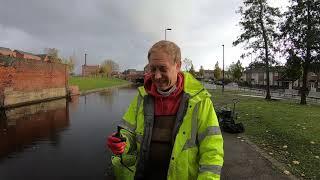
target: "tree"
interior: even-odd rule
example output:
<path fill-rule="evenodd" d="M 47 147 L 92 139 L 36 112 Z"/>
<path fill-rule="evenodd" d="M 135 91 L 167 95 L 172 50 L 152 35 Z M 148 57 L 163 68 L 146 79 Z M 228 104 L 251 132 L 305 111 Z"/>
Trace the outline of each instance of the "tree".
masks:
<path fill-rule="evenodd" d="M 237 62 L 238 63 L 233 63 L 229 66 L 229 70 L 228 71 L 233 80 L 239 82 L 244 70 L 244 68 L 243 68 L 241 63 L 239 59 Z"/>
<path fill-rule="evenodd" d="M 195 77 L 196 73 L 194 69 L 194 67 L 192 63 L 191 61 L 191 67 L 189 71 L 187 71 Z"/>
<path fill-rule="evenodd" d="M 109 78 L 111 77 L 112 72 L 118 71 L 119 69 L 119 65 L 117 63 L 110 59 L 106 59 L 108 60 L 104 60 L 99 71 L 100 72 L 104 74 Z"/>
<path fill-rule="evenodd" d="M 75 57 L 71 56 L 70 55 L 69 59 L 63 59 L 63 63 L 67 65 L 68 70 L 69 74 L 72 74 L 74 69 L 75 61 Z"/>
<path fill-rule="evenodd" d="M 183 61 L 183 63 L 184 71 L 189 72 L 191 68 L 192 64 L 192 60 L 188 58 L 185 58 Z"/>
<path fill-rule="evenodd" d="M 284 72 L 284 78 L 292 81 L 292 83 L 296 80 L 300 78 L 302 74 L 302 64 L 301 59 L 297 56 L 296 56 L 292 50 L 290 50 L 288 59 L 287 60 Z"/>
<path fill-rule="evenodd" d="M 281 35 L 280 37 L 283 41 L 283 45 L 287 52 L 293 51 L 293 54 L 298 57 L 301 61 L 303 71 L 302 76 L 302 80 L 301 97 L 300 104 L 306 104 L 307 84 L 307 79 L 308 73 L 310 69 L 310 65 L 315 62 L 320 61 L 320 55 L 319 51 L 320 47 L 320 20 L 320 0 L 291 0 L 291 4 L 288 9 L 284 14 L 286 19 L 280 26 Z"/>
<path fill-rule="evenodd" d="M 204 70 L 203 66 L 200 66 L 199 75 L 200 77 L 204 77 Z"/>
<path fill-rule="evenodd" d="M 75 60 L 76 62 L 75 57 L 76 56 L 70 56 L 69 58 L 65 63 L 68 67 L 69 73 L 72 74 L 73 74 L 74 69 L 75 65 Z"/>
<path fill-rule="evenodd" d="M 240 7 L 238 13 L 240 13 L 242 16 L 240 23 L 243 33 L 233 43 L 234 47 L 241 43 L 245 43 L 245 49 L 251 51 L 243 56 L 246 56 L 253 53 L 258 55 L 259 58 L 264 62 L 266 71 L 267 80 L 267 84 L 266 88 L 267 92 L 266 95 L 266 99 L 271 99 L 270 88 L 269 64 L 273 63 L 273 52 L 277 50 L 274 45 L 276 34 L 275 29 L 276 23 L 275 19 L 280 16 L 280 11 L 276 8 L 272 7 L 268 5 L 267 0 L 244 0 L 244 6 Z"/>
<path fill-rule="evenodd" d="M 222 70 L 220 69 L 218 61 L 217 61 L 215 65 L 214 74 L 214 78 L 217 80 L 221 78 Z"/>
<path fill-rule="evenodd" d="M 47 54 L 52 62 L 56 62 L 61 63 L 62 61 L 62 60 L 59 56 L 59 50 L 55 48 L 45 48 L 44 50 L 45 54 Z"/>

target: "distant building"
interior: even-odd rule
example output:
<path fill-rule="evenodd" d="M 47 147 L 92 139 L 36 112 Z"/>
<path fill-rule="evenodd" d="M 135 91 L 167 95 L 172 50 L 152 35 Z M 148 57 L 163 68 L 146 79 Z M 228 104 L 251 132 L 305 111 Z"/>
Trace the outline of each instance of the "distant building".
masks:
<path fill-rule="evenodd" d="M 260 67 L 258 68 L 252 68 L 254 69 L 247 68 L 244 72 L 241 78 L 242 81 L 245 81 L 253 85 L 267 85 L 267 79 L 266 72 L 264 67 Z M 280 67 L 276 67 L 270 68 L 269 73 L 269 77 L 270 81 L 269 81 L 271 86 L 283 86 L 283 82 L 280 79 L 281 76 L 282 78 L 282 73 L 283 67 L 279 66 Z"/>
<path fill-rule="evenodd" d="M 100 69 L 100 65 L 82 65 L 82 76 L 98 75 L 96 74 L 98 74 Z"/>
<path fill-rule="evenodd" d="M 38 56 L 34 54 L 26 52 L 19 50 L 14 50 L 15 54 L 17 58 L 21 58 L 31 60 L 37 60 L 41 61 L 41 58 Z"/>
<path fill-rule="evenodd" d="M 283 73 L 284 71 L 284 67 L 282 66 L 276 66 L 278 67 L 274 67 L 270 68 L 269 77 L 270 81 L 270 86 L 273 86 L 282 87 L 286 89 L 298 89 L 303 86 L 302 85 L 302 77 L 299 79 L 291 79 L 287 77 L 285 77 Z M 246 82 L 249 84 L 254 85 L 263 86 L 267 85 L 267 78 L 265 70 L 265 68 L 260 67 L 262 68 L 257 68 L 251 69 L 247 68 L 244 72 L 241 78 L 241 80 Z M 310 91 L 320 91 L 320 73 L 309 72 L 307 76 L 307 86 Z"/>
<path fill-rule="evenodd" d="M 204 70 L 204 79 L 214 79 L 214 70 Z"/>
<path fill-rule="evenodd" d="M 128 75 L 136 75 L 137 73 L 136 69 L 128 69 L 124 71 L 123 74 Z"/>
<path fill-rule="evenodd" d="M 15 55 L 14 51 L 11 50 L 11 49 L 3 47 L 0 47 L 0 55 L 5 56 L 15 57 Z"/>

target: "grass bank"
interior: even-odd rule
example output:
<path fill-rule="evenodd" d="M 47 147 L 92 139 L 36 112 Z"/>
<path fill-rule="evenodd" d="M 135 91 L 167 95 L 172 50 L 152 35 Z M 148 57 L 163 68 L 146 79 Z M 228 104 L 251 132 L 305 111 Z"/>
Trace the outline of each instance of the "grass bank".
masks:
<path fill-rule="evenodd" d="M 223 107 L 227 107 L 232 108 L 232 99 L 237 98 L 241 101 L 235 106 L 239 116 L 238 122 L 242 122 L 246 127 L 245 135 L 277 160 L 287 165 L 289 169 L 289 171 L 299 177 L 302 177 L 308 179 L 320 179 L 320 158 L 320 105 L 300 105 L 291 101 L 282 100 L 272 101 L 267 101 L 262 98 L 246 97 L 240 96 L 234 91 L 226 91 L 222 95 L 221 90 L 211 91 L 213 95 L 213 102 L 217 110 Z"/>
<path fill-rule="evenodd" d="M 129 82 L 127 81 L 115 78 L 108 78 L 110 79 L 103 77 L 70 77 L 69 80 L 69 85 L 76 85 L 78 86 L 80 91 L 82 92 L 95 89 L 106 88 L 121 85 L 128 84 Z"/>

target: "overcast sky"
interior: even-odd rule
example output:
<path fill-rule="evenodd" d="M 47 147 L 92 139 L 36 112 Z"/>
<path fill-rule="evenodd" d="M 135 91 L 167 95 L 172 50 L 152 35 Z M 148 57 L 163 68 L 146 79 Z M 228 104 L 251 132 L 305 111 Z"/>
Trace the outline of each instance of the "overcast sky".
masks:
<path fill-rule="evenodd" d="M 167 26 L 173 30 L 167 32 L 167 40 L 173 41 L 180 46 L 182 53 L 182 58 L 189 57 L 193 62 L 197 70 L 202 64 L 205 69 L 213 69 L 217 60 L 222 67 L 222 44 L 225 44 L 225 61 L 227 65 L 238 60 L 242 50 L 241 46 L 232 48 L 232 43 L 240 33 L 240 29 L 237 25 L 240 18 L 235 12 L 241 4 L 243 0 L 160 0 L 53 0 L 0 0 L 0 47 L 5 47 L 38 53 L 42 53 L 43 48 L 51 47 L 59 49 L 62 56 L 67 57 L 73 54 L 77 55 L 77 73 L 80 65 L 84 63 L 84 53 L 88 53 L 87 64 L 99 64 L 105 59 L 112 59 L 120 64 L 121 70 L 131 68 L 142 69 L 147 62 L 147 51 L 155 42 L 164 39 L 164 30 Z M 286 5 L 286 0 L 272 0 L 272 5 L 281 6 Z M 245 66 L 251 60 L 241 60 Z"/>

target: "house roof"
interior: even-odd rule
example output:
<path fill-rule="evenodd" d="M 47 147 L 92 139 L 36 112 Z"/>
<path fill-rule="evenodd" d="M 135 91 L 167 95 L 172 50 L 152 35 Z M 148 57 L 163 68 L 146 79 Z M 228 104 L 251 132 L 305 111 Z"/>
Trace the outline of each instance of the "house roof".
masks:
<path fill-rule="evenodd" d="M 21 54 L 27 54 L 28 55 L 37 56 L 37 55 L 27 52 L 26 52 L 19 50 L 13 50 L 20 53 Z"/>
<path fill-rule="evenodd" d="M 0 47 L 0 50 L 12 51 L 10 48 Z"/>
<path fill-rule="evenodd" d="M 48 54 L 39 54 L 36 56 L 43 57 L 44 58 L 48 56 Z"/>

